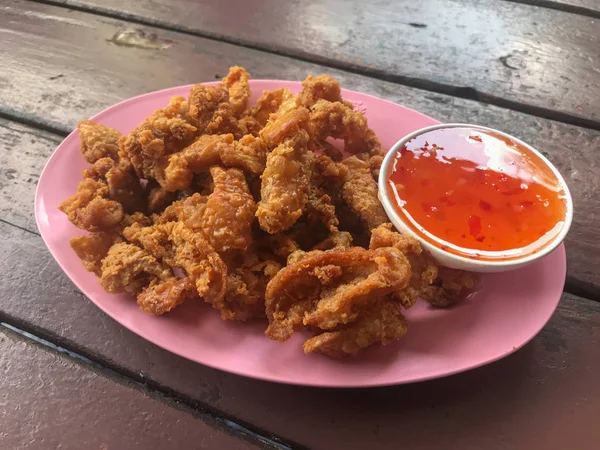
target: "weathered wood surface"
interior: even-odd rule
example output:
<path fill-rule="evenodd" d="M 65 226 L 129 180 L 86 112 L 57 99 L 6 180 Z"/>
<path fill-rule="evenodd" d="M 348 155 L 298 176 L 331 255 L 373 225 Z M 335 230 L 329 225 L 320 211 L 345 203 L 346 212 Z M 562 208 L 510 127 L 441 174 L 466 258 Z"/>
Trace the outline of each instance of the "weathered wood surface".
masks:
<path fill-rule="evenodd" d="M 595 256 L 599 251 L 600 209 L 595 197 L 600 182 L 597 176 L 600 162 L 595 156 L 600 140 L 600 132 L 573 126 L 459 98 L 424 91 L 266 53 L 186 35 L 144 26 L 143 31 L 148 34 L 155 33 L 160 41 L 170 41 L 171 48 L 164 51 L 117 46 L 106 41 L 116 32 L 130 26 L 123 22 L 42 4 L 11 1 L 4 11 L 9 20 L 2 24 L 0 31 L 10 51 L 0 54 L 4 72 L 0 76 L 0 107 L 34 122 L 67 132 L 79 121 L 110 105 L 134 95 L 173 86 L 211 79 L 223 75 L 231 64 L 245 65 L 257 78 L 303 79 L 306 75 L 327 72 L 339 78 L 345 87 L 382 97 L 421 111 L 443 121 L 473 122 L 501 129 L 522 138 L 546 153 L 565 175 L 575 198 L 575 222 L 567 241 L 570 289 L 584 296 L 599 297 L 600 269 L 594 264 Z M 26 145 L 25 153 L 14 154 L 12 140 L 24 139 L 16 131 L 0 144 L 5 149 L 0 156 L 7 168 L 0 168 L 1 197 L 0 212 L 6 212 L 6 220 L 21 214 L 28 217 L 25 222 L 15 218 L 15 225 L 32 224 L 31 197 L 26 196 L 13 178 L 16 171 L 25 181 L 39 173 L 55 144 L 47 144 L 46 151 Z M 77 39 L 65 39 L 64 36 L 77 36 Z M 9 169 L 8 157 L 14 162 Z"/>
<path fill-rule="evenodd" d="M 429 0 L 425 2 L 376 0 L 368 3 L 327 0 L 316 3 L 310 0 L 249 2 L 245 0 L 232 0 L 224 8 L 222 0 L 195 1 L 189 0 L 123 2 L 119 0 L 76 0 L 63 3 L 81 5 L 104 13 L 115 14 L 143 21 L 242 44 L 317 62 L 348 68 L 403 83 L 522 109 L 582 123 L 600 129 L 600 35 L 596 18 L 526 4 L 493 0 Z"/>
<path fill-rule="evenodd" d="M 256 381 L 220 372 L 185 360 L 160 349 L 118 325 L 76 290 L 47 252 L 39 236 L 0 223 L 0 268 L 3 278 L 0 288 L 0 320 L 11 323 L 94 359 L 153 387 L 220 411 L 236 419 L 314 449 L 351 448 L 404 448 L 491 449 L 564 449 L 593 450 L 600 437 L 600 429 L 596 425 L 600 404 L 600 386 L 597 375 L 600 371 L 600 303 L 565 294 L 551 321 L 532 342 L 512 356 L 486 367 L 446 379 L 392 388 L 359 390 L 331 390 L 294 387 Z"/>
<path fill-rule="evenodd" d="M 588 15 L 592 17 L 600 17 L 600 2 L 597 0 L 507 0 L 519 3 L 529 4 L 535 6 L 547 7 L 583 15 Z"/>
<path fill-rule="evenodd" d="M 166 448 L 195 449 L 243 449 L 260 448 L 260 443 L 244 440 L 208 423 L 194 411 L 163 399 L 137 387 L 113 380 L 57 352 L 50 351 L 0 326 L 0 393 L 0 448 L 8 450 L 37 449 L 53 449 L 76 450 L 87 449 L 116 450 L 120 449 L 161 450 Z"/>

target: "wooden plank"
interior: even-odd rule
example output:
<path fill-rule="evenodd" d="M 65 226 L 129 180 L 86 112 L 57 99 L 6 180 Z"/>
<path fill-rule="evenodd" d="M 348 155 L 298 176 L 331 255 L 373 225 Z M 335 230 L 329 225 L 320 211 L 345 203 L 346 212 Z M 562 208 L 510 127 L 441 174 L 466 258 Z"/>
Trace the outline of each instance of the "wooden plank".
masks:
<path fill-rule="evenodd" d="M 118 0 L 60 0 L 56 3 L 81 6 L 101 13 L 119 16 L 212 37 L 339 67 L 344 67 L 411 85 L 471 98 L 476 97 L 495 104 L 506 105 L 542 115 L 600 128 L 600 38 L 597 19 L 525 4 L 492 0 L 430 0 L 426 2 L 375 0 L 367 8 L 359 1 L 325 0 L 316 4 L 310 0 L 283 2 L 276 0 L 253 2 L 238 0 L 227 2 L 226 8 L 221 0 L 204 1 L 200 4 L 193 0 L 173 0 L 167 3 L 148 0 L 125 2 Z"/>
<path fill-rule="evenodd" d="M 169 401 L 161 400 L 144 389 L 112 380 L 64 355 L 43 348 L 29 340 L 24 339 L 2 327 L 0 331 L 0 390 L 3 394 L 0 400 L 0 446 L 5 449 L 121 449 L 212 448 L 243 449 L 260 448 L 259 442 L 250 442 L 234 436 L 197 416 L 195 412 Z"/>
<path fill-rule="evenodd" d="M 251 380 L 213 370 L 167 353 L 121 327 L 76 291 L 47 253 L 39 236 L 0 223 L 0 268 L 3 278 L 0 288 L 0 320 L 11 323 L 110 366 L 154 388 L 166 391 L 201 406 L 218 410 L 234 418 L 313 449 L 345 448 L 350 449 L 378 448 L 457 449 L 522 449 L 543 448 L 547 450 L 570 448 L 593 450 L 600 437 L 600 429 L 596 425 L 600 404 L 600 395 L 598 347 L 600 343 L 600 304 L 565 294 L 557 311 L 547 326 L 532 342 L 512 356 L 483 368 L 442 380 L 383 389 L 353 390 L 333 390 L 293 387 Z"/>
<path fill-rule="evenodd" d="M 591 17 L 600 17 L 600 3 L 596 0 L 506 0 L 511 1 L 543 7 L 554 8 L 560 10 L 578 14 L 587 15 Z"/>
<path fill-rule="evenodd" d="M 6 83 L 0 82 L 0 104 L 12 111 L 22 111 L 28 114 L 27 120 L 51 122 L 51 128 L 68 130 L 81 120 L 114 103 L 140 93 L 222 76 L 232 64 L 243 64 L 258 78 L 303 79 L 306 75 L 328 72 L 339 78 L 345 87 L 382 97 L 423 112 L 442 121 L 472 122 L 501 129 L 527 141 L 547 154 L 565 175 L 575 196 L 576 219 L 567 242 L 570 288 L 578 294 L 590 297 L 600 297 L 600 268 L 594 262 L 600 246 L 600 207 L 594 196 L 600 182 L 597 176 L 600 162 L 595 156 L 600 140 L 600 132 L 572 126 L 476 102 L 424 91 L 291 59 L 182 34 L 162 31 L 155 28 L 143 28 L 145 34 L 155 33 L 161 42 L 170 41 L 171 48 L 165 51 L 116 46 L 105 41 L 129 25 L 122 22 L 41 4 L 12 2 L 7 16 L 16 18 L 3 24 L 8 46 L 15 49 L 5 56 Z M 39 173 L 50 150 L 26 149 L 29 153 L 11 157 L 14 163 L 31 167 L 12 167 L 19 173 Z M 31 216 L 31 197 L 21 196 L 14 180 L 4 181 L 9 193 L 4 201 L 21 203 L 23 214 Z M 0 143 L 6 149 L 0 156 L 0 160 L 7 159 L 12 147 L 8 141 Z M 10 139 L 20 139 L 12 133 Z M 63 36 L 77 36 L 67 40 Z"/>

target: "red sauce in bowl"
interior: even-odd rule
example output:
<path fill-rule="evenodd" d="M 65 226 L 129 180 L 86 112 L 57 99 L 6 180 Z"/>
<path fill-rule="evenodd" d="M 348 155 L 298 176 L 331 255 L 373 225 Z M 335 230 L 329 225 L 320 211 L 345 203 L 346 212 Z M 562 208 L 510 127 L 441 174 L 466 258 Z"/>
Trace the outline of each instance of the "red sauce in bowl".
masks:
<path fill-rule="evenodd" d="M 429 242 L 452 253 L 473 258 L 492 259 L 518 257 L 538 251 L 560 233 L 566 217 L 566 195 L 555 173 L 538 155 L 525 146 L 494 132 L 475 129 L 458 127 L 432 130 L 414 138 L 398 150 L 389 181 L 389 188 L 397 202 L 397 212 L 414 231 Z"/>

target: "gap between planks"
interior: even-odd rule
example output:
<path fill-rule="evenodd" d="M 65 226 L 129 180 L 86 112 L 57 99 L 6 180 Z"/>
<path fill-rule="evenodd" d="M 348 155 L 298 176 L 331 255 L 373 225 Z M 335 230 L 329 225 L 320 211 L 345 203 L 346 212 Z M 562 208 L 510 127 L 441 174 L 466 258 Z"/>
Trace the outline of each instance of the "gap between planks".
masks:
<path fill-rule="evenodd" d="M 552 0 L 505 0 L 503 1 L 514 3 L 524 4 L 552 9 L 564 12 L 595 18 L 600 18 L 600 9 L 598 10 L 593 9 L 582 6 L 575 5 L 559 2 Z"/>
<path fill-rule="evenodd" d="M 357 64 L 341 62 L 331 58 L 277 45 L 262 45 L 249 40 L 232 38 L 221 34 L 195 30 L 183 25 L 173 24 L 162 20 L 146 18 L 137 14 L 122 12 L 114 9 L 97 6 L 91 6 L 80 3 L 76 0 L 27 0 L 36 3 L 46 4 L 70 10 L 74 10 L 161 29 L 204 38 L 277 55 L 290 57 L 298 60 L 373 78 L 397 84 L 474 101 L 524 113 L 534 116 L 584 128 L 600 131 L 600 121 L 580 117 L 547 108 L 509 100 L 479 91 L 473 87 L 452 85 L 419 78 L 391 74 L 379 69 L 362 67 Z M 555 4 L 548 0 L 531 0 L 527 1 L 505 0 L 517 3 L 527 3 L 536 5 L 540 3 Z M 588 9 L 560 4 L 570 8 Z"/>
<path fill-rule="evenodd" d="M 53 352 L 62 354 L 92 369 L 110 379 L 125 385 L 132 386 L 173 406 L 181 405 L 186 409 L 191 409 L 193 414 L 201 420 L 215 423 L 232 434 L 261 444 L 265 449 L 280 450 L 304 450 L 304 447 L 297 444 L 288 442 L 278 437 L 268 436 L 266 432 L 256 429 L 251 425 L 239 422 L 207 407 L 188 397 L 184 396 L 169 388 L 145 379 L 142 374 L 125 373 L 107 366 L 91 357 L 83 355 L 74 350 L 55 344 L 51 340 L 54 336 L 39 337 L 34 330 L 25 330 L 23 324 L 16 324 L 0 312 L 0 326 L 18 334 L 25 339 L 33 342 Z"/>

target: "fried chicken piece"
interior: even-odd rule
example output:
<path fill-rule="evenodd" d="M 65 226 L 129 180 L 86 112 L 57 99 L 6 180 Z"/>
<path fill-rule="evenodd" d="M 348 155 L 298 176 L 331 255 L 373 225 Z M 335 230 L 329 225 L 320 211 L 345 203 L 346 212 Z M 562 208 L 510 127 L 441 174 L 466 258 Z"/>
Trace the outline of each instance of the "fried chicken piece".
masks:
<path fill-rule="evenodd" d="M 317 141 L 311 140 L 309 144 L 309 149 L 317 155 L 325 155 L 333 160 L 333 161 L 338 162 L 342 161 L 344 158 L 343 152 L 334 145 L 326 140 Z"/>
<path fill-rule="evenodd" d="M 179 267 L 183 269 L 194 283 L 198 294 L 206 302 L 219 309 L 223 306 L 223 298 L 226 286 L 227 267 L 220 257 L 200 233 L 195 232 L 181 222 L 169 222 L 148 227 L 143 227 L 134 225 L 125 229 L 122 234 L 129 241 L 139 245 L 155 258 L 172 267 Z"/>
<path fill-rule="evenodd" d="M 314 77 L 310 75 L 302 82 L 302 89 L 297 98 L 297 102 L 301 105 L 309 107 L 316 103 L 317 101 L 322 99 L 331 102 L 343 102 L 340 85 L 338 81 L 329 75 L 325 74 Z"/>
<path fill-rule="evenodd" d="M 280 264 L 272 259 L 267 255 L 260 253 L 258 245 L 254 245 L 243 252 L 238 251 L 228 262 L 228 271 L 227 287 L 224 300 L 226 307 L 221 309 L 221 315 L 223 319 L 244 321 L 257 318 L 265 318 L 265 312 L 264 302 L 266 285 L 281 268 Z"/>
<path fill-rule="evenodd" d="M 403 252 L 407 257 L 411 266 L 411 278 L 409 284 L 404 289 L 397 293 L 397 296 L 406 308 L 411 307 L 419 297 L 423 296 L 427 291 L 438 275 L 438 268 L 433 259 L 423 252 L 420 243 L 415 239 L 409 236 L 403 235 L 392 230 L 392 224 L 386 223 L 372 230 L 370 245 L 370 249 L 393 247 Z"/>
<path fill-rule="evenodd" d="M 185 98 L 178 96 L 173 96 L 166 107 L 158 110 L 148 117 L 126 137 L 122 138 L 120 142 L 120 155 L 130 160 L 139 178 L 155 179 L 155 167 L 158 161 L 169 155 L 178 151 L 191 143 L 195 137 L 198 130 L 190 121 L 191 108 Z"/>
<path fill-rule="evenodd" d="M 162 214 L 155 219 L 155 223 L 162 224 L 169 222 L 181 221 L 189 228 L 194 231 L 201 231 L 203 226 L 203 218 L 208 198 L 208 197 L 195 192 L 193 195 L 174 202 L 165 209 Z"/>
<path fill-rule="evenodd" d="M 109 190 L 105 183 L 89 178 L 83 181 L 78 185 L 77 192 L 71 197 L 60 204 L 59 209 L 66 214 L 69 220 L 76 226 L 82 229 L 93 232 L 100 231 L 109 231 L 117 227 L 124 217 L 124 213 L 123 208 L 120 203 L 106 198 L 109 194 Z"/>
<path fill-rule="evenodd" d="M 307 148 L 308 136 L 305 131 L 301 130 L 293 138 L 287 140 L 268 154 L 266 167 L 262 175 L 261 194 L 261 200 L 258 205 L 257 216 L 261 228 L 271 234 L 275 234 L 288 229 L 300 218 L 308 202 L 311 176 L 314 163 L 314 156 Z"/>
<path fill-rule="evenodd" d="M 80 139 L 80 149 L 86 161 L 92 164 L 102 158 L 109 158 L 116 161 L 119 159 L 118 154 L 119 144 L 119 140 L 122 136 L 120 132 L 114 129 L 89 120 L 85 120 L 78 123 L 78 131 Z"/>
<path fill-rule="evenodd" d="M 369 164 L 353 156 L 341 162 L 348 169 L 342 189 L 342 196 L 350 208 L 362 219 L 369 229 L 373 229 L 389 220 L 378 198 L 378 187 L 372 176 Z"/>
<path fill-rule="evenodd" d="M 232 133 L 224 135 L 204 135 L 180 152 L 172 155 L 168 158 L 166 167 L 157 170 L 157 178 L 162 187 L 171 192 L 184 189 L 192 182 L 194 174 L 207 171 L 211 165 L 221 164 L 227 167 L 237 167 L 256 174 L 261 174 L 265 168 L 266 156 L 266 147 L 261 139 L 248 135 L 235 142 Z"/>
<path fill-rule="evenodd" d="M 231 104 L 232 112 L 237 118 L 247 107 L 251 92 L 248 81 L 249 81 L 250 75 L 244 68 L 237 66 L 231 67 L 227 76 L 223 80 L 223 84 L 228 88 L 229 102 Z"/>
<path fill-rule="evenodd" d="M 194 85 L 190 90 L 189 99 L 189 113 L 191 121 L 198 129 L 199 134 L 219 134 L 232 133 L 237 134 L 238 130 L 237 120 L 234 112 L 234 108 L 230 100 L 229 89 L 225 84 L 221 84 L 212 86 L 201 84 Z"/>
<path fill-rule="evenodd" d="M 266 333 L 272 340 L 285 341 L 302 325 L 316 327 L 327 330 L 356 320 L 363 309 L 369 307 L 379 298 L 404 288 L 410 279 L 410 266 L 405 256 L 396 248 L 383 248 L 369 251 L 357 246 L 346 250 L 336 249 L 311 255 L 285 267 L 267 285 L 265 306 L 269 323 Z"/>
<path fill-rule="evenodd" d="M 249 189 L 243 172 L 238 169 L 224 169 L 218 166 L 214 166 L 209 169 L 214 182 L 214 190 L 208 198 L 202 221 L 202 232 L 214 249 L 220 252 L 232 249 L 245 249 L 252 243 L 252 224 L 257 208 Z"/>
<path fill-rule="evenodd" d="M 146 202 L 146 208 L 149 213 L 156 213 L 164 209 L 168 205 L 174 201 L 176 197 L 175 193 L 166 191 L 164 188 L 156 184 L 151 187 L 147 185 L 148 194 Z"/>
<path fill-rule="evenodd" d="M 250 111 L 249 115 L 255 119 L 260 128 L 264 127 L 269 119 L 270 115 L 276 113 L 284 104 L 284 108 L 295 107 L 296 103 L 294 94 L 288 88 L 280 88 L 272 91 L 263 91 L 256 104 Z"/>
<path fill-rule="evenodd" d="M 203 297 L 204 301 L 221 310 L 227 306 L 223 302 L 226 287 L 227 267 L 219 255 L 201 235 L 193 231 L 182 223 L 178 223 L 173 226 L 170 238 L 176 248 L 175 262 L 172 266 L 182 267 L 195 283 L 199 296 Z"/>
<path fill-rule="evenodd" d="M 108 195 L 111 200 L 114 200 L 121 204 L 125 212 L 132 213 L 138 211 L 142 211 L 146 209 L 146 196 L 141 184 L 135 173 L 131 164 L 128 160 L 121 160 L 106 173 L 106 181 L 108 188 Z"/>
<path fill-rule="evenodd" d="M 70 241 L 71 247 L 80 259 L 86 270 L 94 273 L 99 277 L 101 274 L 102 260 L 106 257 L 111 247 L 115 244 L 122 241 L 119 234 L 114 232 L 101 232 L 85 235 L 72 237 Z"/>
<path fill-rule="evenodd" d="M 309 113 L 307 109 L 302 107 L 298 108 L 294 107 L 283 113 L 278 112 L 284 107 L 282 105 L 277 113 L 271 115 L 269 120 L 260 133 L 261 138 L 265 141 L 269 149 L 272 149 L 284 142 L 284 141 L 300 134 L 308 125 Z"/>
<path fill-rule="evenodd" d="M 399 304 L 388 299 L 381 299 L 367 311 L 355 322 L 335 331 L 325 332 L 307 340 L 303 345 L 303 349 L 306 354 L 315 353 L 321 353 L 334 358 L 341 358 L 351 355 L 355 355 L 362 349 L 376 343 L 386 345 L 403 337 L 407 331 L 407 324 Z"/>
<path fill-rule="evenodd" d="M 160 262 L 148 252 L 134 245 L 126 243 L 117 243 L 109 249 L 106 257 L 102 261 L 100 283 L 107 292 L 114 293 L 120 293 L 125 292 L 136 294 L 140 292 L 154 280 L 168 280 L 174 277 L 170 268 Z"/>
<path fill-rule="evenodd" d="M 431 285 L 427 286 L 422 293 L 420 297 L 435 307 L 442 308 L 450 307 L 471 294 L 477 288 L 477 281 L 474 275 L 468 272 L 444 267 L 438 267 L 438 275 Z"/>
<path fill-rule="evenodd" d="M 332 102 L 322 99 L 316 102 L 310 109 L 310 116 L 308 125 L 308 129 L 312 139 L 321 141 L 329 137 L 345 140 L 345 152 L 352 154 L 367 152 L 371 154 L 382 154 L 380 142 L 376 135 L 368 126 L 367 120 L 362 112 L 354 110 L 347 104 L 338 101 Z"/>
<path fill-rule="evenodd" d="M 93 163 L 91 167 L 86 168 L 82 173 L 84 178 L 90 178 L 96 181 L 106 181 L 106 176 L 109 171 L 117 165 L 116 160 L 109 157 L 104 157 L 99 159 L 98 159 Z"/>
<path fill-rule="evenodd" d="M 176 278 L 172 278 L 165 281 L 152 283 L 137 296 L 137 302 L 141 310 L 147 313 L 158 316 L 164 314 L 185 301 L 186 299 L 196 297 L 197 293 L 193 281 L 188 277 L 180 279 Z"/>

